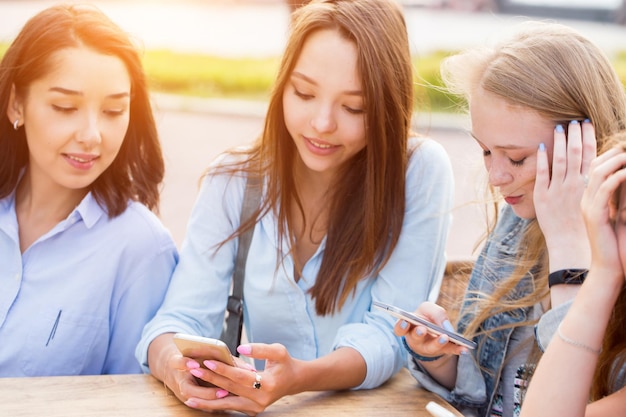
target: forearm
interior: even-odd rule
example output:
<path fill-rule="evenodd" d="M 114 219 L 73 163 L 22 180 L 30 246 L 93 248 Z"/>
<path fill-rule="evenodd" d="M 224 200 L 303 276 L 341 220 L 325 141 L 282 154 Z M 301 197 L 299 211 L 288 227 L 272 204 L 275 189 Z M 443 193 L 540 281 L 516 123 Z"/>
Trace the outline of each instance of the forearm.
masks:
<path fill-rule="evenodd" d="M 167 375 L 167 368 L 169 360 L 172 356 L 179 353 L 178 350 L 173 342 L 173 333 L 165 333 L 156 337 L 150 344 L 148 350 L 148 365 L 150 369 L 150 373 L 159 380 L 166 382 L 165 379 Z"/>
<path fill-rule="evenodd" d="M 524 401 L 522 417 L 536 417 L 557 415 L 584 416 L 599 352 L 612 309 L 619 291 L 607 285 L 599 285 L 600 280 L 593 276 L 591 271 L 586 282 L 582 286 L 568 313 L 560 326 L 559 333 L 551 341 L 537 368 Z"/>
<path fill-rule="evenodd" d="M 457 373 L 458 355 L 444 355 L 442 358 L 434 361 L 426 362 L 419 362 L 423 369 L 436 381 L 447 389 L 452 390 L 456 383 Z"/>
<path fill-rule="evenodd" d="M 367 368 L 365 361 L 359 352 L 352 348 L 344 347 L 335 350 L 329 354 L 320 358 L 310 361 L 298 361 L 297 377 L 292 386 L 290 394 L 292 395 L 300 392 L 311 391 L 340 390 L 349 389 L 360 385 L 364 380 L 366 376 Z"/>

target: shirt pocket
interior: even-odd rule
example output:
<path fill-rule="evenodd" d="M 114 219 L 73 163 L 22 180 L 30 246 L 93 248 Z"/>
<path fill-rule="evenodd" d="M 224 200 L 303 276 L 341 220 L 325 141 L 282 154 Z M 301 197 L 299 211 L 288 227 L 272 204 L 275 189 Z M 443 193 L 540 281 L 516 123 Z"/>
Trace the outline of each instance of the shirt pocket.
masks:
<path fill-rule="evenodd" d="M 31 323 L 22 351 L 21 360 L 22 370 L 26 376 L 41 376 L 74 375 L 86 373 L 100 373 L 102 363 L 95 364 L 91 362 L 99 359 L 94 356 L 94 351 L 103 351 L 102 357 L 98 362 L 103 362 L 107 349 L 108 342 L 106 321 L 99 317 L 63 310 L 47 308 L 34 313 L 39 317 Z M 96 349 L 98 340 L 106 346 Z M 94 366 L 97 371 L 93 372 Z"/>

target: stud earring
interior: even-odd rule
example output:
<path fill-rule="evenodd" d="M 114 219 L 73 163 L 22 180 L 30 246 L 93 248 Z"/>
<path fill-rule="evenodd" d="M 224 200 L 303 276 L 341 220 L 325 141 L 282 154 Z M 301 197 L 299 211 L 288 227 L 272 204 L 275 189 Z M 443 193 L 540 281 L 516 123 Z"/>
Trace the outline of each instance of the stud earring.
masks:
<path fill-rule="evenodd" d="M 17 131 L 19 127 L 19 118 L 14 121 L 13 126 L 14 130 L 16 130 Z"/>

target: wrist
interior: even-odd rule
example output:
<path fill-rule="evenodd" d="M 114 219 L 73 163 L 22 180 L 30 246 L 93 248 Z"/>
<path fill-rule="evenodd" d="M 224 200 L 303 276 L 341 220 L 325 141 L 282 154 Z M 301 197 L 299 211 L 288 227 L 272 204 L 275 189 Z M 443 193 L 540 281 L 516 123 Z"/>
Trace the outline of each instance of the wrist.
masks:
<path fill-rule="evenodd" d="M 406 339 L 403 335 L 402 339 L 402 343 L 405 349 L 409 354 L 412 357 L 417 360 L 424 362 L 430 362 L 435 361 L 443 357 L 445 355 L 429 356 L 423 356 L 413 351 L 406 340 Z"/>

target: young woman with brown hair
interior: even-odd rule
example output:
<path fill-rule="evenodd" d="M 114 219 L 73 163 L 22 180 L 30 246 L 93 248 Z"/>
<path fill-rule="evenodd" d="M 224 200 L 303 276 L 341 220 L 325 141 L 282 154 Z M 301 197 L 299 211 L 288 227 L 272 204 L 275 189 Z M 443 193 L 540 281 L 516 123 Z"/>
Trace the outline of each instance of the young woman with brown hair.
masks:
<path fill-rule="evenodd" d="M 264 129 L 259 140 L 248 150 L 228 153 L 217 161 L 206 176 L 190 222 L 179 265 L 162 309 L 147 327 L 137 353 L 143 365 L 190 407 L 206 410 L 239 410 L 254 415 L 281 397 L 303 391 L 377 387 L 405 365 L 405 354 L 393 332 L 393 321 L 388 314 L 370 309 L 374 299 L 412 309 L 438 290 L 445 265 L 444 250 L 450 222 L 453 182 L 450 162 L 442 146 L 429 139 L 411 136 L 411 119 L 414 106 L 412 65 L 404 18 L 396 0 L 331 0 L 312 2 L 294 11 L 290 35 L 271 96 Z M 239 233 L 250 227 L 255 228 L 247 261 L 244 294 L 244 322 L 250 343 L 239 347 L 238 352 L 255 359 L 259 373 L 205 360 L 206 370 L 196 362 L 181 356 L 172 340 L 172 332 L 182 332 L 217 338 L 221 332 Z M 238 224 L 247 176 L 260 178 L 263 199 L 251 222 Z M 198 386 L 194 376 L 216 385 L 217 389 Z"/>

